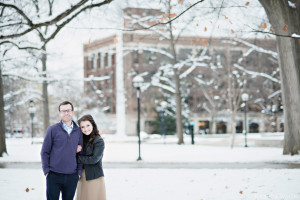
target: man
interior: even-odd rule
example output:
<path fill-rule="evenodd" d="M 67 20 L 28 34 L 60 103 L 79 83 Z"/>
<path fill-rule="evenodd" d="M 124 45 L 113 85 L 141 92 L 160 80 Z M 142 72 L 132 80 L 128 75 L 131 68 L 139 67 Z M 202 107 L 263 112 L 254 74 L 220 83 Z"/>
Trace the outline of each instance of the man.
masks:
<path fill-rule="evenodd" d="M 48 200 L 58 200 L 61 191 L 63 200 L 73 200 L 76 189 L 77 184 L 82 172 L 82 164 L 77 164 L 76 159 L 77 145 L 83 146 L 83 142 L 82 135 L 80 129 L 72 119 L 74 114 L 72 102 L 65 101 L 60 104 L 58 108 L 61 121 L 58 123 L 49 127 L 48 127 L 42 148 L 41 152 L 41 156 L 43 171 L 46 177 L 46 192 Z"/>

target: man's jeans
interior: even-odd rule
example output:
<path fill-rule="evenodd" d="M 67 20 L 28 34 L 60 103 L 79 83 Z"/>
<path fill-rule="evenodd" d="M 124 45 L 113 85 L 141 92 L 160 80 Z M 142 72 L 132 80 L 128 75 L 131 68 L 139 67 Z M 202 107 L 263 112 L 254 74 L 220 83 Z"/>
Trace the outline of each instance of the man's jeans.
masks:
<path fill-rule="evenodd" d="M 62 200 L 73 200 L 75 193 L 79 177 L 77 173 L 71 174 L 63 174 L 50 171 L 48 175 L 47 174 L 46 183 L 47 188 L 46 190 L 47 196 L 47 200 L 59 200 L 59 197 L 61 191 L 62 193 Z"/>

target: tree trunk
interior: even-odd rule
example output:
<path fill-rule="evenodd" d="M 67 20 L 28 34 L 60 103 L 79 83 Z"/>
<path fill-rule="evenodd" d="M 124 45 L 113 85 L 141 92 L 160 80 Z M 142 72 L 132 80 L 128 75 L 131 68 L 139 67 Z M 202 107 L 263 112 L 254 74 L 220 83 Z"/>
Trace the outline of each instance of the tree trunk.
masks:
<path fill-rule="evenodd" d="M 300 94 L 299 90 L 300 86 L 300 39 L 278 36 L 277 37 L 277 48 L 279 56 L 279 62 L 283 100 L 285 121 L 284 126 L 285 132 L 283 154 L 292 154 L 290 155 L 298 154 L 300 149 L 300 99 Z M 265 9 L 268 16 L 269 20 L 272 25 L 274 30 L 277 35 L 292 35 L 293 33 L 300 34 L 300 1 L 296 1 L 296 9 L 289 5 L 288 0 L 260 0 L 260 2 Z"/>
<path fill-rule="evenodd" d="M 180 85 L 180 81 L 178 71 L 177 69 L 174 69 L 174 76 L 176 84 L 176 118 L 176 126 L 178 138 L 178 144 L 182 144 L 184 143 L 183 136 L 182 117 L 182 109 L 181 100 Z"/>
<path fill-rule="evenodd" d="M 235 143 L 236 131 L 236 111 L 232 111 L 231 118 L 231 124 L 232 138 L 230 147 L 233 148 Z"/>
<path fill-rule="evenodd" d="M 49 118 L 50 119 L 49 111 L 48 94 L 48 89 L 47 91 L 48 85 L 48 81 L 44 80 L 43 83 L 43 104 L 44 126 L 44 130 L 43 132 L 45 137 L 45 133 L 50 124 Z M 44 51 L 42 55 L 42 60 L 41 58 L 42 63 L 43 75 L 44 78 L 47 78 L 47 59 L 46 48 L 44 47 L 43 49 Z"/>
<path fill-rule="evenodd" d="M 174 78 L 175 82 L 175 86 L 176 94 L 175 92 L 176 98 L 176 128 L 178 139 L 177 145 L 178 144 L 184 144 L 183 134 L 182 115 L 182 105 L 181 98 L 182 100 L 180 89 L 180 76 L 179 78 L 180 73 L 176 67 L 175 69 L 175 65 L 177 62 L 177 57 L 175 45 L 175 42 L 173 34 L 173 29 L 172 22 L 170 22 L 169 25 L 170 41 L 171 53 L 173 56 L 172 62 L 173 66 Z M 168 8 L 169 15 L 171 12 L 171 1 L 168 1 L 169 9 Z"/>
<path fill-rule="evenodd" d="M 2 157 L 4 153 L 7 153 L 6 145 L 5 134 L 5 120 L 4 105 L 3 90 L 2 73 L 1 64 L 0 66 L 0 157 Z"/>
<path fill-rule="evenodd" d="M 214 130 L 216 130 L 214 126 L 215 126 L 215 123 L 216 111 L 215 107 L 213 107 L 211 113 L 211 117 L 210 115 L 211 118 L 209 126 L 209 133 L 207 134 L 216 134 L 216 131 Z"/>

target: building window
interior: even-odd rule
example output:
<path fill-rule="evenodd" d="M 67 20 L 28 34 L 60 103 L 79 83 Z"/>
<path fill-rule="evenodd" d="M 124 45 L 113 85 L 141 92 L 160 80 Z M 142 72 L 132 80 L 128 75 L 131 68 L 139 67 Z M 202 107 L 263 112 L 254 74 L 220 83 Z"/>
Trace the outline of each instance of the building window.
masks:
<path fill-rule="evenodd" d="M 192 54 L 192 49 L 180 49 L 179 52 L 178 59 L 180 60 L 184 60 L 188 58 L 188 56 Z"/>
<path fill-rule="evenodd" d="M 249 55 L 245 58 L 245 62 L 246 66 L 254 67 L 258 67 L 259 63 L 259 53 L 255 51 L 255 52 L 250 53 L 250 55 Z"/>
<path fill-rule="evenodd" d="M 139 62 L 139 55 L 138 51 L 134 51 L 133 54 L 133 62 L 134 64 L 138 64 Z"/>
<path fill-rule="evenodd" d="M 217 121 L 216 126 L 216 133 L 219 134 L 223 134 L 227 132 L 227 127 L 226 122 L 222 121 Z"/>
<path fill-rule="evenodd" d="M 108 106 L 108 109 L 106 111 L 107 113 L 111 113 L 112 110 L 111 109 L 112 104 L 111 99 L 112 98 L 108 97 L 106 99 L 106 106 Z"/>
<path fill-rule="evenodd" d="M 91 57 L 92 66 L 91 64 L 92 69 L 95 69 L 96 68 L 96 64 L 95 60 L 96 62 L 95 58 L 95 54 L 92 54 L 92 59 Z"/>
<path fill-rule="evenodd" d="M 117 54 L 112 54 L 111 57 L 111 61 L 112 65 L 115 65 L 116 61 L 115 59 L 116 55 Z"/>
<path fill-rule="evenodd" d="M 104 60 L 104 66 L 107 67 L 108 65 L 108 61 L 109 57 L 108 59 L 108 53 L 105 53 Z"/>
<path fill-rule="evenodd" d="M 237 64 L 239 59 L 242 58 L 243 53 L 241 52 L 243 51 L 230 51 L 231 61 L 231 65 Z"/>
<path fill-rule="evenodd" d="M 99 51 L 98 56 L 98 67 L 101 68 L 102 68 L 102 64 L 101 53 Z"/>
<path fill-rule="evenodd" d="M 222 51 L 214 51 L 213 56 L 213 62 L 216 67 L 219 68 L 227 67 L 227 59 L 225 53 Z"/>
<path fill-rule="evenodd" d="M 99 91 L 100 90 L 104 89 L 103 88 L 103 83 L 102 85 L 103 81 L 99 81 L 98 84 Z M 101 77 L 101 75 L 97 76 L 100 77 Z"/>
<path fill-rule="evenodd" d="M 185 103 L 187 103 L 190 109 L 193 109 L 194 104 L 193 99 L 194 101 L 193 96 L 188 96 L 185 101 Z"/>
<path fill-rule="evenodd" d="M 112 80 L 108 79 L 106 81 L 106 87 L 108 90 L 111 86 L 111 81 Z M 107 73 L 106 76 L 109 76 Z"/>
<path fill-rule="evenodd" d="M 147 51 L 149 50 L 144 50 L 143 53 L 143 64 L 155 64 L 153 63 L 157 60 L 157 56 L 155 52 Z"/>

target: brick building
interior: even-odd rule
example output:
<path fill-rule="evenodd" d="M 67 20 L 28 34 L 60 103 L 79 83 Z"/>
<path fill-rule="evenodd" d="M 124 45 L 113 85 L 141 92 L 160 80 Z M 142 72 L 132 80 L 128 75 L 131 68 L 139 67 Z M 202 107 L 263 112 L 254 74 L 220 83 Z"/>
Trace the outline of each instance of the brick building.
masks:
<path fill-rule="evenodd" d="M 126 105 L 126 134 L 131 135 L 136 134 L 137 112 L 136 90 L 133 86 L 132 80 L 135 75 L 147 72 L 143 77 L 146 83 L 150 83 L 153 76 L 162 62 L 169 62 L 168 58 L 160 53 L 151 51 L 150 48 L 168 50 L 170 49 L 170 41 L 161 38 L 149 30 L 146 31 L 122 32 L 123 50 L 123 71 Z M 102 95 L 101 99 L 107 115 L 112 121 L 116 121 L 116 89 L 117 39 L 117 34 L 112 34 L 111 36 L 94 41 L 84 45 L 84 77 L 92 76 L 97 77 L 109 76 L 111 78 L 104 81 L 89 83 L 85 83 L 84 87 L 86 92 L 97 92 L 101 91 Z M 220 61 L 226 66 L 232 65 L 245 54 L 249 51 L 249 47 L 245 43 L 231 40 L 227 38 L 203 38 L 187 36 L 181 36 L 176 44 L 176 51 L 178 56 L 178 60 L 183 60 L 194 51 L 201 51 L 208 46 L 208 54 L 212 59 L 211 64 L 216 65 Z M 189 120 L 194 122 L 195 126 L 193 130 L 197 133 L 207 133 L 210 127 L 212 133 L 226 133 L 231 132 L 230 127 L 229 113 L 221 112 L 216 115 L 212 122 L 210 114 L 204 108 L 198 105 L 208 100 L 206 100 L 202 90 L 193 80 L 188 83 L 190 85 L 188 95 L 185 99 L 190 111 Z M 248 122 L 248 131 L 253 132 L 271 131 L 273 130 L 270 124 L 275 123 L 275 130 L 279 131 L 282 120 L 282 110 L 278 109 L 272 113 L 262 113 L 257 103 L 249 105 Z M 152 130 L 148 123 L 154 119 L 157 114 L 154 110 L 162 96 L 158 88 L 152 86 L 142 93 L 141 98 L 142 105 L 141 120 L 141 130 L 150 133 Z M 278 67 L 275 61 L 270 60 L 264 53 L 253 52 L 243 60 L 243 64 L 247 66 L 247 70 L 252 70 L 258 72 L 266 72 L 271 74 Z M 260 95 L 270 95 L 271 91 L 265 94 L 261 94 L 266 91 L 265 86 L 274 90 L 279 90 L 280 85 L 271 83 L 263 78 L 253 79 L 248 79 L 247 90 L 253 98 L 258 99 Z M 270 50 L 276 51 L 276 40 L 254 39 L 246 41 L 248 42 Z M 214 75 L 209 68 L 196 68 L 190 76 L 197 76 L 201 74 L 208 80 L 213 78 L 218 79 L 222 78 L 223 74 Z M 135 15 L 142 15 L 146 12 L 150 12 L 159 13 L 159 11 L 143 9 L 139 9 L 127 8 L 124 12 L 134 12 Z M 237 115 L 237 132 L 241 132 L 243 125 L 243 113 L 241 108 Z M 212 95 L 217 96 L 223 88 L 221 83 L 221 87 L 217 90 L 207 87 L 204 89 Z M 280 106 L 280 102 L 271 100 L 267 103 L 265 99 L 262 106 L 271 105 Z M 223 110 L 226 109 L 224 98 L 219 109 Z M 127 27 L 128 17 L 124 21 L 124 27 Z"/>

